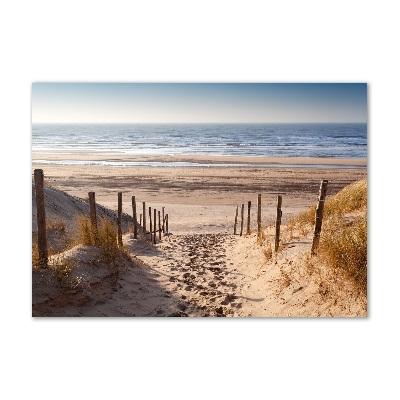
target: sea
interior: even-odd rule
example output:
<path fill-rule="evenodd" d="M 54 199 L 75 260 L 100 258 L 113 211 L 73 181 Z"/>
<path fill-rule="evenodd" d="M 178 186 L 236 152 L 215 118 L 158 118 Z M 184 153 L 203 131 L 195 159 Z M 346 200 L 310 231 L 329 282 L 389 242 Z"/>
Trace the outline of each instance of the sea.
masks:
<path fill-rule="evenodd" d="M 126 155 L 131 156 L 166 156 L 170 155 L 181 156 L 186 155 L 275 157 L 310 157 L 333 158 L 367 158 L 367 123 L 315 123 L 277 124 L 267 123 L 239 124 L 234 124 L 32 124 L 32 151 L 36 157 L 54 152 L 69 155 L 77 153 L 104 156 Z M 111 159 L 101 161 L 61 159 L 57 161 L 46 160 L 45 156 L 36 162 L 70 164 L 128 165 Z M 170 166 L 186 164 L 198 165 L 195 163 L 159 163 L 151 161 L 147 162 L 130 162 L 129 165 L 160 166 L 166 165 Z"/>

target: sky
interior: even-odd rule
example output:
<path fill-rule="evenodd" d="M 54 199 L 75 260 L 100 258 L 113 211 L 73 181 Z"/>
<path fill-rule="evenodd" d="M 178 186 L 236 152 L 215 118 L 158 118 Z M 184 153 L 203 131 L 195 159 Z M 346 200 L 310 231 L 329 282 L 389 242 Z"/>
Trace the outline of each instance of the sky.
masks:
<path fill-rule="evenodd" d="M 367 122 L 367 83 L 361 83 L 43 83 L 32 83 L 32 123 L 308 123 Z"/>

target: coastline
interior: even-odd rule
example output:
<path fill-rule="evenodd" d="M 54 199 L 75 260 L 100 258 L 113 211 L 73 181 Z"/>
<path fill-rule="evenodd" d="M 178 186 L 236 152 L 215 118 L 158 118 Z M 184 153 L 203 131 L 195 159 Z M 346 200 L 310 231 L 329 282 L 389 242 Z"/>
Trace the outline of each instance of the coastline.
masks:
<path fill-rule="evenodd" d="M 312 166 L 316 165 L 320 166 L 363 167 L 367 167 L 367 158 L 342 158 L 302 157 L 276 157 L 254 156 L 240 156 L 234 155 L 230 156 L 202 155 L 123 155 L 119 153 L 101 154 L 90 154 L 86 151 L 82 150 L 69 151 L 61 150 L 56 152 L 36 151 L 32 151 L 32 162 L 37 162 L 43 160 L 50 163 L 53 162 L 57 163 L 65 161 L 74 161 L 78 162 L 82 161 L 93 162 L 114 162 L 122 164 L 125 163 L 161 163 L 165 164 L 182 163 L 211 165 L 220 164 L 227 164 L 225 165 L 235 164 L 248 165 L 257 164 L 257 166 L 278 166 L 282 165 L 297 166 Z"/>

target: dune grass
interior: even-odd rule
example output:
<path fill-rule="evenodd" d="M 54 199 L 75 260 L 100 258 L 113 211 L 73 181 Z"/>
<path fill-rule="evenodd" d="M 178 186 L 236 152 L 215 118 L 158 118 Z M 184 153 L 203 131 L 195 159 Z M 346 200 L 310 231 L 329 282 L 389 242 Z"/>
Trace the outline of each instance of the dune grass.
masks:
<path fill-rule="evenodd" d="M 89 218 L 81 216 L 79 217 L 77 222 L 78 230 L 78 235 L 77 244 L 96 245 L 102 250 L 103 255 L 108 262 L 113 262 L 122 249 L 118 247 L 117 238 L 117 229 L 108 219 L 104 218 L 101 219 L 98 228 L 97 242 L 96 243 L 95 238 Z"/>
<path fill-rule="evenodd" d="M 324 207 L 322 232 L 316 259 L 336 274 L 340 274 L 353 283 L 355 288 L 366 294 L 367 286 L 367 182 L 366 178 L 345 187 L 335 195 L 327 199 Z M 303 232 L 311 232 L 314 224 L 316 205 L 314 205 L 290 220 L 287 228 L 293 238 Z"/>
<path fill-rule="evenodd" d="M 324 219 L 335 216 L 342 216 L 347 213 L 350 213 L 354 211 L 366 211 L 367 207 L 367 181 L 366 178 L 347 186 L 340 191 L 334 196 L 326 200 L 323 213 Z M 289 225 L 296 227 L 306 224 L 310 224 L 313 225 L 315 221 L 316 204 L 307 210 L 300 213 L 289 221 Z M 329 187 L 328 189 L 328 195 L 329 193 Z"/>
<path fill-rule="evenodd" d="M 113 262 L 120 253 L 124 250 L 119 248 L 117 242 L 117 228 L 106 218 L 100 219 L 100 223 L 98 225 L 98 240 L 96 244 L 89 217 L 80 215 L 76 218 L 77 234 L 74 239 L 68 238 L 63 241 L 62 245 L 52 245 L 48 239 L 48 255 L 49 257 L 80 244 L 91 245 L 97 245 L 102 251 L 104 257 L 107 262 Z M 32 240 L 32 267 L 36 268 L 40 266 L 37 235 L 33 235 Z M 65 233 L 65 224 L 60 221 L 56 220 L 54 221 L 50 221 L 47 227 L 47 232 L 63 234 Z"/>
<path fill-rule="evenodd" d="M 318 251 L 318 257 L 330 268 L 337 272 L 343 273 L 361 290 L 366 292 L 367 286 L 367 218 L 366 214 L 355 217 L 350 222 L 346 222 L 341 219 L 336 218 L 329 221 L 321 237 L 321 241 Z"/>

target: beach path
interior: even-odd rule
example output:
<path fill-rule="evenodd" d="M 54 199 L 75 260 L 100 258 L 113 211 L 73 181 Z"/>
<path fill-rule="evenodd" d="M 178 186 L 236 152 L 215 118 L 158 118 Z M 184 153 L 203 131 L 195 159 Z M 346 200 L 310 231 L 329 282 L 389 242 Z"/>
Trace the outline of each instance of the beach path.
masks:
<path fill-rule="evenodd" d="M 225 234 L 185 234 L 165 236 L 154 245 L 141 239 L 134 239 L 131 233 L 123 235 L 126 262 L 120 265 L 118 273 L 108 274 L 104 265 L 91 266 L 98 255 L 92 253 L 94 248 L 80 246 L 65 253 L 63 258 L 78 259 L 81 264 L 86 258 L 88 265 L 84 271 L 92 271 L 96 280 L 84 297 L 81 292 L 56 294 L 52 297 L 43 284 L 34 284 L 33 297 L 33 316 L 98 316 L 121 317 L 249 317 L 354 316 L 364 315 L 366 311 L 350 298 L 345 297 L 339 302 L 323 293 L 317 283 L 315 274 L 307 273 L 307 265 L 312 239 L 309 235 L 286 242 L 283 250 L 276 254 L 266 256 L 265 247 L 257 243 L 256 232 L 244 236 Z M 35 273 L 33 283 L 39 278 Z"/>

